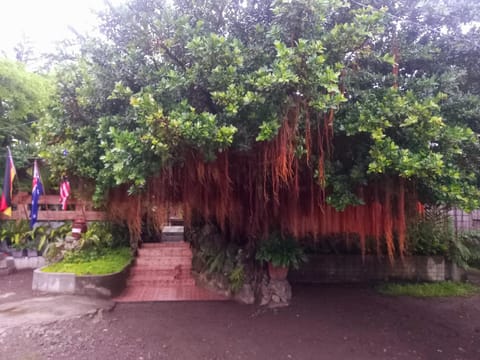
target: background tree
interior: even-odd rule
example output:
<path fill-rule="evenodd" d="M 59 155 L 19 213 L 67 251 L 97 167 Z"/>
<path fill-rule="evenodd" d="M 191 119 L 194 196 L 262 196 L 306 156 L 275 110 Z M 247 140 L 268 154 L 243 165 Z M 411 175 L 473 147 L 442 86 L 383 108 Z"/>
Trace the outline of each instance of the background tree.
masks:
<path fill-rule="evenodd" d="M 50 101 L 50 97 L 53 93 L 53 86 L 48 78 L 28 71 L 22 63 L 0 58 L 0 148 L 0 168 L 4 169 L 6 149 L 6 145 L 11 147 L 16 167 L 21 179 L 25 179 L 27 188 L 31 187 L 30 181 L 21 175 L 25 174 L 26 168 L 31 165 L 31 159 L 37 155 L 36 140 L 31 138 L 33 133 L 32 126 L 47 115 Z"/>

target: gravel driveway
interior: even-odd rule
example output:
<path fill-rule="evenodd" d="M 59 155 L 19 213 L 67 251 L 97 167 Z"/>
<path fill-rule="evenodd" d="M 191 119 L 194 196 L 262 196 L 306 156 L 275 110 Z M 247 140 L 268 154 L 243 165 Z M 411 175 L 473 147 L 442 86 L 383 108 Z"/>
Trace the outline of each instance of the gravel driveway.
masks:
<path fill-rule="evenodd" d="M 373 360 L 377 359 L 480 360 L 480 296 L 449 299 L 415 299 L 404 297 L 397 298 L 380 295 L 368 286 L 295 286 L 293 304 L 287 308 L 271 310 L 228 302 L 178 302 L 119 304 L 112 310 L 47 324 L 16 327 L 0 335 L 0 360 L 20 360 L 67 359 L 71 360 L 176 359 L 182 360 L 215 359 L 302 359 L 328 360 L 345 359 Z M 0 278 L 0 295 L 5 280 Z"/>

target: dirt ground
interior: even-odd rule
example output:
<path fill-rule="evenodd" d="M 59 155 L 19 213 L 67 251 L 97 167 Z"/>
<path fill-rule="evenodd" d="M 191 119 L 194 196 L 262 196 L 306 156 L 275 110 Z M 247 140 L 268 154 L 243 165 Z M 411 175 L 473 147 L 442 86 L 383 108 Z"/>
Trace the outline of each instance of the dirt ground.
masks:
<path fill-rule="evenodd" d="M 113 311 L 40 325 L 11 329 L 0 335 L 0 360 L 87 359 L 118 360 L 129 359 L 183 359 L 301 359 L 332 360 L 341 359 L 370 360 L 381 359 L 480 360 L 480 296 L 430 300 L 401 297 L 397 298 L 380 295 L 368 286 L 335 285 L 331 286 L 295 286 L 293 303 L 290 307 L 273 310 L 227 302 L 177 302 L 118 304 Z M 27 286 L 31 273 L 20 273 L 0 278 L 0 294 L 15 292 L 8 300 L 31 296 Z"/>

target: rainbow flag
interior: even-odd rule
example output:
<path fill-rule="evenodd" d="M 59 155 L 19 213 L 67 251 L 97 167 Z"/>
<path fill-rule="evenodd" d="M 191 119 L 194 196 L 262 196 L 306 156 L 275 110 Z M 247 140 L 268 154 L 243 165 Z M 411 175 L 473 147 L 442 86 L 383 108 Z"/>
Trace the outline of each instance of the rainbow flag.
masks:
<path fill-rule="evenodd" d="M 11 148 L 7 147 L 7 156 L 5 170 L 5 174 L 4 178 L 2 195 L 0 201 L 0 212 L 8 216 L 12 216 L 12 210 L 11 206 L 13 187 L 13 181 L 16 175 L 16 171 L 10 149 Z"/>

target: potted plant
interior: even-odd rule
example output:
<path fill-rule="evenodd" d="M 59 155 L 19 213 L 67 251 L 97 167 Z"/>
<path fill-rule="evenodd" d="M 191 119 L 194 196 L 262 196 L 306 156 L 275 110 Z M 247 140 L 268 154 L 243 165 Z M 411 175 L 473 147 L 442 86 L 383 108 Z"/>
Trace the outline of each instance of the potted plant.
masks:
<path fill-rule="evenodd" d="M 38 255 L 37 246 L 35 241 L 34 240 L 30 240 L 26 243 L 25 247 L 27 252 L 27 256 L 30 257 L 37 257 Z"/>
<path fill-rule="evenodd" d="M 27 244 L 31 239 L 31 234 L 28 221 L 24 220 L 20 220 L 11 224 L 10 232 L 10 239 L 12 246 L 12 257 L 21 257 L 26 255 Z"/>
<path fill-rule="evenodd" d="M 278 280 L 285 280 L 287 276 L 289 268 L 298 269 L 301 263 L 306 261 L 307 258 L 303 250 L 298 243 L 293 237 L 289 236 L 284 237 L 278 234 L 272 234 L 269 238 L 261 242 L 256 254 L 256 259 L 260 261 L 264 261 L 268 263 L 269 275 L 271 279 Z"/>
<path fill-rule="evenodd" d="M 24 256 L 24 245 L 21 243 L 13 243 L 11 247 L 11 253 L 12 257 L 16 258 L 20 258 Z"/>

